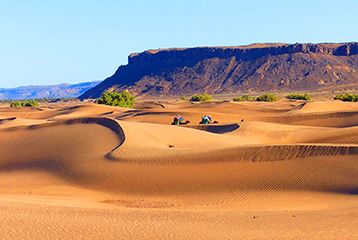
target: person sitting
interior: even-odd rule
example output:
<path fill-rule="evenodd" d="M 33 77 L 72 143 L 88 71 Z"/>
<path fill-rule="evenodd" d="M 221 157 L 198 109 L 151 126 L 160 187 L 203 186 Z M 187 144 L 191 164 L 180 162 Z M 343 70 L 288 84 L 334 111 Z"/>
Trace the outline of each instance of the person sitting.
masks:
<path fill-rule="evenodd" d="M 212 117 L 207 115 L 206 115 L 202 117 L 200 124 L 208 124 L 212 123 Z"/>
<path fill-rule="evenodd" d="M 175 116 L 173 120 L 172 125 L 176 125 L 187 124 L 191 121 L 185 120 L 185 118 L 179 115 L 178 115 L 176 116 Z"/>

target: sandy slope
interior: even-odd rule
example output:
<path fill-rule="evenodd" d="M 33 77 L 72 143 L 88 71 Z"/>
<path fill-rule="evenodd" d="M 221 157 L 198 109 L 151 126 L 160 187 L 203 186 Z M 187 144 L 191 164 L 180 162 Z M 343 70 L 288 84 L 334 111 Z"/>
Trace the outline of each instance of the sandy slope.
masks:
<path fill-rule="evenodd" d="M 0 232 L 3 239 L 222 239 L 358 239 L 358 196 L 358 105 L 333 101 L 304 103 L 300 102 L 281 101 L 276 103 L 239 103 L 217 102 L 194 104 L 183 102 L 145 102 L 138 104 L 136 109 L 127 109 L 79 103 L 53 104 L 35 109 L 10 109 L 5 107 L 0 109 Z M 180 114 L 192 120 L 192 124 L 185 127 L 169 126 L 171 119 L 176 114 Z M 221 124 L 205 126 L 195 124 L 203 114 L 210 114 Z"/>

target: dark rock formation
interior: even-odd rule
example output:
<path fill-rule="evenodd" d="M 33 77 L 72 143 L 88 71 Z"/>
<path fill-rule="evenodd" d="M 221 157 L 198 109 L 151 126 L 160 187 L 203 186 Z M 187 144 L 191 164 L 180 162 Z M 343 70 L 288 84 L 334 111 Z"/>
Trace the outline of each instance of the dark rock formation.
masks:
<path fill-rule="evenodd" d="M 139 95 L 186 95 L 198 92 L 205 92 L 218 94 L 223 93 L 234 93 L 242 91 L 303 90 L 313 90 L 338 88 L 347 86 L 352 87 L 358 86 L 358 43 L 345 43 L 343 44 L 255 44 L 247 46 L 231 47 L 205 47 L 178 49 L 167 49 L 151 50 L 140 53 L 131 54 L 128 59 L 128 65 L 119 67 L 115 74 L 82 95 L 81 98 L 95 98 L 100 96 L 102 92 L 108 89 L 121 90 L 128 89 Z"/>

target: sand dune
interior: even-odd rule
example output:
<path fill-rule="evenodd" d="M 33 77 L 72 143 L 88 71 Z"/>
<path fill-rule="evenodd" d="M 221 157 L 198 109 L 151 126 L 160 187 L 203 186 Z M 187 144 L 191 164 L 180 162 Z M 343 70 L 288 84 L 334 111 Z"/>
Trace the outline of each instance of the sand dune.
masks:
<path fill-rule="evenodd" d="M 51 239 L 55 236 L 67 240 L 75 236 L 85 239 L 302 239 L 357 239 L 358 189 L 358 105 L 332 101 L 303 103 L 285 100 L 275 103 L 244 103 L 212 102 L 200 104 L 192 104 L 185 102 L 140 102 L 135 109 L 128 109 L 81 103 L 45 105 L 35 109 L 28 108 L 18 109 L 0 108 L 0 197 L 1 221 L 0 232 L 4 239 Z M 170 126 L 171 117 L 180 114 L 193 121 L 187 126 Z M 204 114 L 211 114 L 220 124 L 199 125 L 195 122 Z"/>
<path fill-rule="evenodd" d="M 357 107 L 355 103 L 347 102 L 343 102 L 336 100 L 338 101 L 319 101 L 304 103 L 301 104 L 291 111 L 294 112 L 307 113 L 328 112 L 342 112 L 357 111 Z"/>

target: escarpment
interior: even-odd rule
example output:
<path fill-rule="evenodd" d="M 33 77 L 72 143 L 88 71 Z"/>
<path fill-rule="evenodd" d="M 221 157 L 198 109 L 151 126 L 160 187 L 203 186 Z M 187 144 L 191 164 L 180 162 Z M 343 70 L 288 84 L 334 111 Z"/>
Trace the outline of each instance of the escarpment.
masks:
<path fill-rule="evenodd" d="M 354 89 L 358 88 L 358 43 L 354 43 L 292 44 L 254 44 L 246 46 L 228 47 L 211 47 L 181 48 L 150 50 L 139 53 L 133 53 L 128 58 L 128 65 L 120 66 L 113 76 L 109 77 L 100 84 L 84 93 L 80 98 L 97 98 L 105 91 L 109 89 L 119 91 L 127 89 L 138 95 L 160 96 L 179 95 L 186 95 L 198 92 L 205 92 L 213 94 L 281 90 L 285 91 L 304 90 L 341 89 L 345 88 Z"/>

